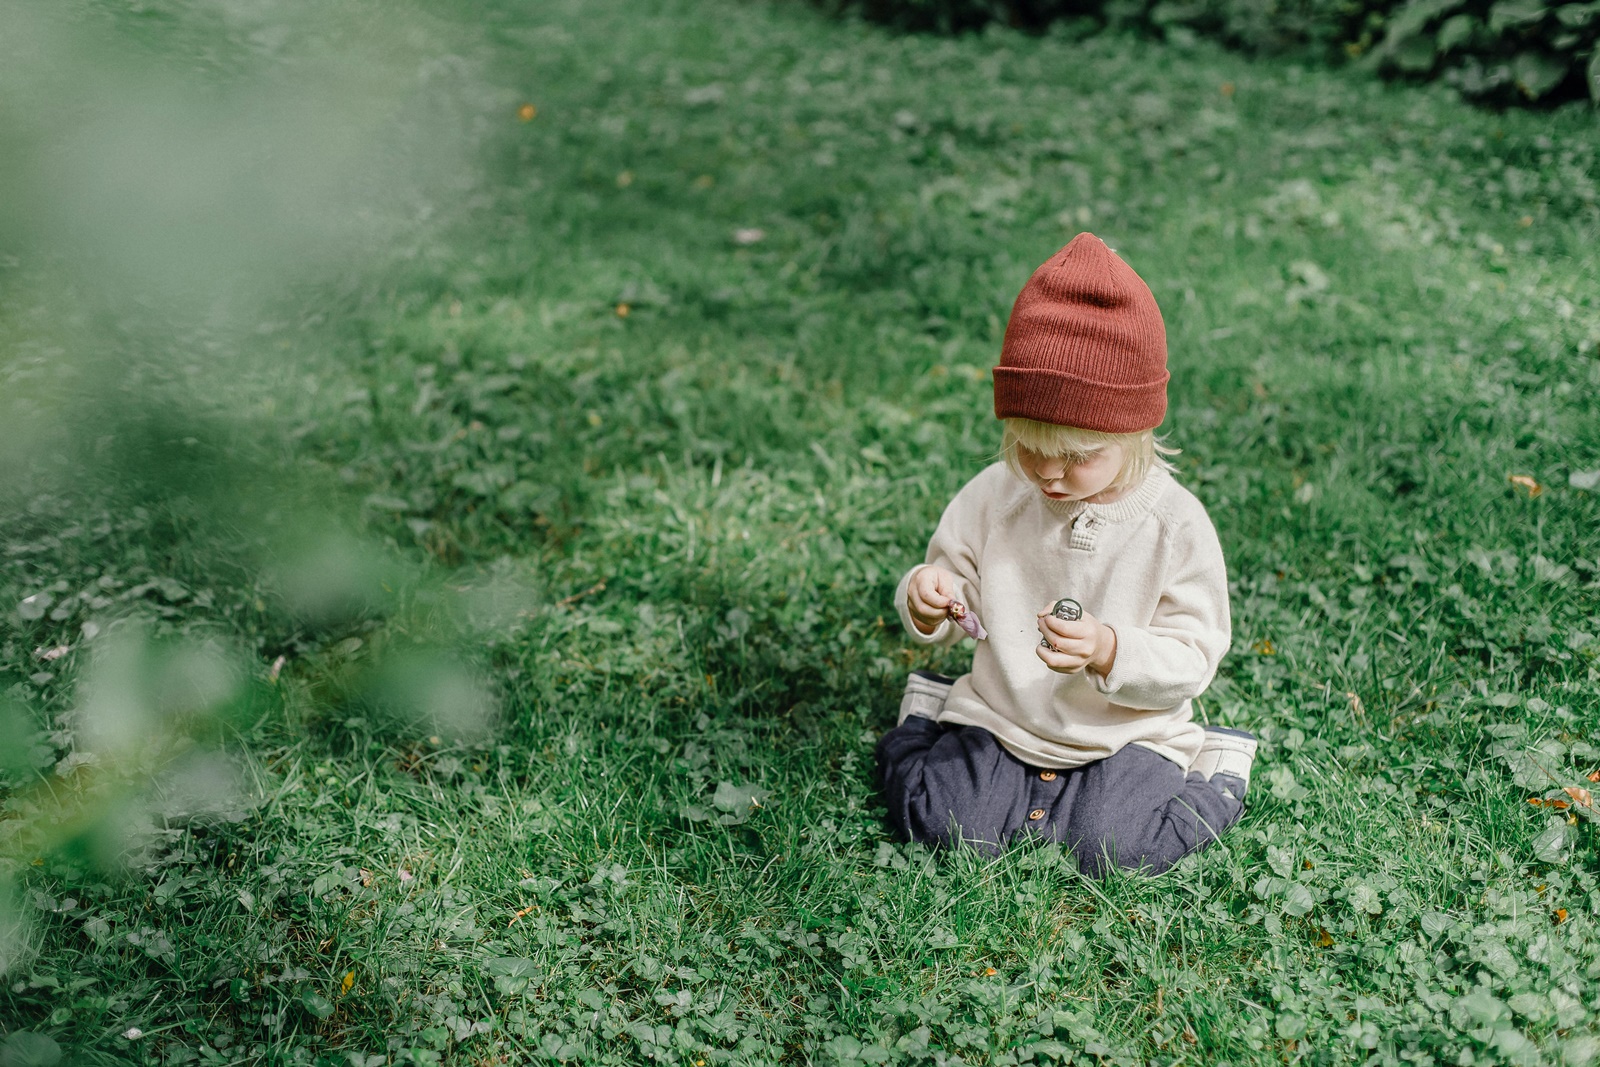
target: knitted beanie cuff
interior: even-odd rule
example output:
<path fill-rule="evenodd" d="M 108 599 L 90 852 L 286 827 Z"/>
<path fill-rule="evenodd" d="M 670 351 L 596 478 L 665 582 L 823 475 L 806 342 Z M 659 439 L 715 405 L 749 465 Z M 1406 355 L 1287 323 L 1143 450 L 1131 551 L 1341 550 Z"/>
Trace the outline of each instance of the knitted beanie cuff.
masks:
<path fill-rule="evenodd" d="M 1158 380 L 1135 384 L 1108 383 L 1084 378 L 1065 371 L 1046 368 L 996 366 L 993 371 L 995 415 L 1001 419 L 1014 417 L 1107 433 L 1133 433 L 1156 428 L 1163 421 L 1167 406 L 1166 386 L 1171 374 L 1164 371 Z"/>

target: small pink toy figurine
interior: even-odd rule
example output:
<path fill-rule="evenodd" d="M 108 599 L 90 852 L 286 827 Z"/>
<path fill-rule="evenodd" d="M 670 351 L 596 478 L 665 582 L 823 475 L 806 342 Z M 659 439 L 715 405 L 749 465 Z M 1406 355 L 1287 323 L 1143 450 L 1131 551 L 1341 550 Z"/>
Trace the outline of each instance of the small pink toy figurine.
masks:
<path fill-rule="evenodd" d="M 950 618 L 968 635 L 976 640 L 983 640 L 987 638 L 987 633 L 978 617 L 961 602 L 952 600 L 947 610 Z"/>

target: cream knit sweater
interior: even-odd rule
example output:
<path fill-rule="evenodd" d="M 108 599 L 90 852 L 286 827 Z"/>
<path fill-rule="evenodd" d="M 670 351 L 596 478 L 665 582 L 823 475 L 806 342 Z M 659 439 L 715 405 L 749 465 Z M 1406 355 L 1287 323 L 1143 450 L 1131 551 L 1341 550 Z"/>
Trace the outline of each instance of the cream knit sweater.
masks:
<path fill-rule="evenodd" d="M 896 593 L 900 618 L 916 644 L 951 644 L 965 636 L 949 619 L 927 636 L 913 627 L 906 604 L 909 580 L 921 566 L 938 565 L 958 576 L 958 597 L 979 615 L 989 637 L 977 643 L 971 672 L 956 680 L 939 720 L 986 728 L 1017 758 L 1040 767 L 1070 768 L 1110 756 L 1129 743 L 1144 745 L 1187 769 L 1199 750 L 1204 731 L 1192 721 L 1191 701 L 1208 686 L 1231 640 L 1226 571 L 1220 544 L 1204 507 L 1165 470 L 1154 470 L 1135 490 L 1109 505 L 1054 501 L 997 462 L 974 477 L 948 505 L 928 547 L 925 563 L 905 574 Z M 1072 675 L 1053 672 L 1034 653 L 1040 639 L 1036 615 L 1062 597 L 1071 597 L 1117 633 L 1117 650 L 1111 673 L 1104 678 L 1091 670 Z"/>

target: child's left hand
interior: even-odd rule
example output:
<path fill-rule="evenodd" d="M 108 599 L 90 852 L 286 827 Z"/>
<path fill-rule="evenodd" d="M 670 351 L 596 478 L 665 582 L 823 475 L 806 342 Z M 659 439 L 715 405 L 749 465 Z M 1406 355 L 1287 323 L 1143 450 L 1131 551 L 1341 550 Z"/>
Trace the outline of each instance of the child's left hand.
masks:
<path fill-rule="evenodd" d="M 1038 613 L 1038 627 L 1044 641 L 1036 649 L 1036 654 L 1051 670 L 1061 673 L 1078 673 L 1089 667 L 1103 677 L 1110 673 L 1116 656 L 1116 635 L 1114 630 L 1086 611 L 1079 619 L 1070 621 L 1055 617 L 1049 607 Z"/>

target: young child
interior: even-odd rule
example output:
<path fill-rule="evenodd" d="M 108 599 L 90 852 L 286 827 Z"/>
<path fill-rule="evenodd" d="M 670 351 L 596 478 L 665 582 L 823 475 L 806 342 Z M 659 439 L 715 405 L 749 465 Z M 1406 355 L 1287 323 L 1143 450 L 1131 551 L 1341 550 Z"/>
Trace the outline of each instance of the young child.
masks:
<path fill-rule="evenodd" d="M 907 839 L 934 844 L 968 843 L 992 852 L 1028 835 L 1071 847 L 1085 873 L 1098 878 L 1113 866 L 1158 872 L 1212 841 L 1240 816 L 1256 744 L 1251 734 L 1194 724 L 1190 702 L 1206 689 L 1231 641 L 1226 569 L 1216 533 L 1201 503 L 1175 481 L 1153 434 L 1166 413 L 1166 340 L 1160 310 L 1143 280 L 1094 235 L 1079 235 L 1035 271 L 1014 304 L 994 378 L 995 414 L 1004 422 L 1003 458 L 974 477 L 947 506 L 922 563 L 898 583 L 898 610 L 915 643 L 949 645 L 970 632 L 978 636 L 971 672 L 954 680 L 924 671 L 911 674 L 897 724 L 876 746 L 891 822 Z"/>

